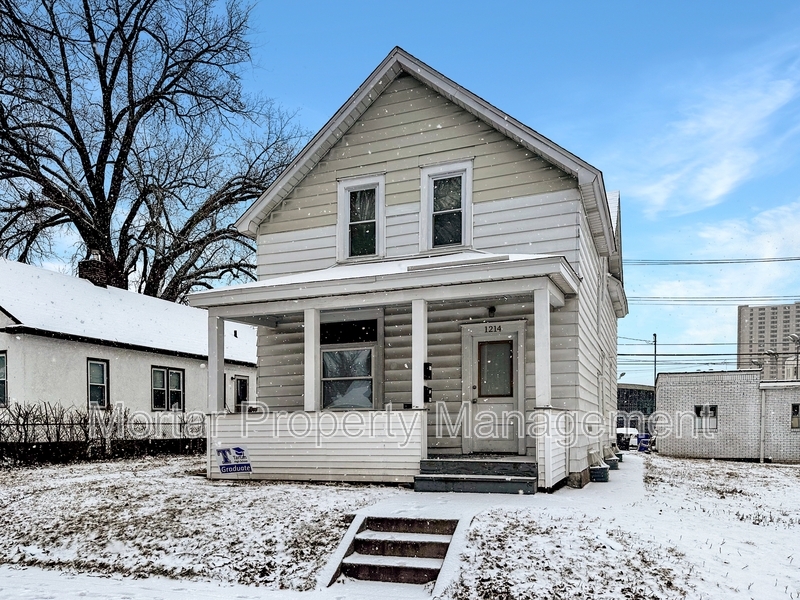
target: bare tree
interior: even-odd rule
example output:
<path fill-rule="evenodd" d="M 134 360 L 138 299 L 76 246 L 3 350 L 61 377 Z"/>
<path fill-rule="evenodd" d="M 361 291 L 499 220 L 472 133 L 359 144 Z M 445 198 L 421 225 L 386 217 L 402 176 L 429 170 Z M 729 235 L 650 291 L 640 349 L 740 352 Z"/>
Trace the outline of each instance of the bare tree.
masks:
<path fill-rule="evenodd" d="M 181 300 L 190 290 L 241 277 L 253 277 L 252 245 L 230 225 L 245 204 L 255 199 L 295 155 L 303 134 L 288 115 L 270 101 L 244 94 L 240 83 L 241 72 L 249 63 L 248 10 L 234 0 L 221 5 L 214 0 L 0 0 L 0 254 L 24 262 L 40 260 L 59 250 L 56 243 L 69 229 L 78 234 L 77 254 L 98 250 L 105 264 L 110 285 L 172 300 Z"/>

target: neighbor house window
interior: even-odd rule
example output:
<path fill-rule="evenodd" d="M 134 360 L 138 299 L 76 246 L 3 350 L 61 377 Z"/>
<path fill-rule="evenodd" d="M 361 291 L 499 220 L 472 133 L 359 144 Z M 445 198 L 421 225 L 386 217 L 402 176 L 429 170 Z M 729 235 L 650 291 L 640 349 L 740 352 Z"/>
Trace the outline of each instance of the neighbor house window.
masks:
<path fill-rule="evenodd" d="M 90 409 L 95 408 L 104 409 L 109 407 L 109 381 L 108 370 L 109 364 L 107 360 L 97 359 L 88 359 L 87 363 L 88 369 L 88 403 Z"/>
<path fill-rule="evenodd" d="M 322 381 L 322 408 L 359 408 L 368 409 L 374 407 L 374 401 L 378 320 L 365 320 L 345 322 L 321 323 L 320 330 Z"/>
<path fill-rule="evenodd" d="M 235 412 L 242 412 L 243 409 L 247 404 L 249 400 L 249 379 L 245 376 L 234 376 L 233 380 L 234 384 L 235 408 Z"/>
<path fill-rule="evenodd" d="M 178 411 L 183 411 L 185 395 L 184 390 L 184 371 L 181 369 L 174 369 L 166 367 L 152 367 L 151 371 L 152 393 L 152 411 L 163 411 L 167 410 Z"/>
<path fill-rule="evenodd" d="M 472 222 L 472 161 L 460 162 L 421 168 L 421 203 L 423 214 L 420 220 L 420 251 L 453 246 L 467 246 L 471 244 Z"/>
<path fill-rule="evenodd" d="M 0 352 L 0 406 L 6 406 L 8 401 L 7 390 L 7 356 L 5 352 Z"/>
<path fill-rule="evenodd" d="M 695 431 L 717 431 L 717 425 L 718 409 L 717 405 L 694 405 L 695 419 Z"/>
<path fill-rule="evenodd" d="M 791 429 L 800 429 L 800 404 L 791 404 Z"/>
<path fill-rule="evenodd" d="M 384 189 L 385 176 L 380 175 L 340 180 L 338 183 L 337 258 L 343 260 L 364 257 L 373 257 L 382 256 L 384 243 L 383 235 Z"/>

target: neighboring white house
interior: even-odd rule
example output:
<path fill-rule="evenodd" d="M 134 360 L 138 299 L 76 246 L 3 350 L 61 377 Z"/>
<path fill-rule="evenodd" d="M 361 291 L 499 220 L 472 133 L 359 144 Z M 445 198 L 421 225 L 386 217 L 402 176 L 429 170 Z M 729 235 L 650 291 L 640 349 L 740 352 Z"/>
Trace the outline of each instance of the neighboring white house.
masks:
<path fill-rule="evenodd" d="M 569 478 L 574 486 L 588 482 L 588 450 L 609 444 L 614 434 L 590 421 L 608 419 L 616 408 L 616 321 L 628 312 L 622 277 L 619 193 L 607 194 L 600 171 L 396 47 L 278 178 L 236 223 L 239 230 L 257 241 L 259 282 L 192 294 L 190 304 L 210 310 L 210 413 L 219 413 L 223 397 L 219 329 L 224 321 L 259 324 L 257 400 L 271 407 L 270 419 L 215 418 L 208 475 L 221 476 L 212 465 L 214 447 L 248 445 L 251 471 L 225 476 L 325 480 L 413 481 L 426 457 L 513 453 L 538 463 L 539 486 L 551 488 Z"/>
<path fill-rule="evenodd" d="M 800 462 L 800 381 L 762 381 L 762 370 L 722 371 L 682 373 L 659 373 L 656 386 L 657 430 L 657 448 L 663 455 L 692 458 L 741 459 L 758 460 L 770 459 L 777 462 Z"/>
<path fill-rule="evenodd" d="M 115 288 L 99 287 L 86 280 L 0 258 L 0 406 L 12 403 L 54 403 L 81 408 L 112 408 L 119 402 L 132 411 L 142 412 L 181 411 L 204 411 L 207 404 L 207 315 L 205 311 Z M 254 327 L 239 324 L 228 327 L 225 333 L 225 402 L 230 410 L 235 410 L 236 400 L 245 401 L 253 397 L 255 386 L 256 333 Z"/>

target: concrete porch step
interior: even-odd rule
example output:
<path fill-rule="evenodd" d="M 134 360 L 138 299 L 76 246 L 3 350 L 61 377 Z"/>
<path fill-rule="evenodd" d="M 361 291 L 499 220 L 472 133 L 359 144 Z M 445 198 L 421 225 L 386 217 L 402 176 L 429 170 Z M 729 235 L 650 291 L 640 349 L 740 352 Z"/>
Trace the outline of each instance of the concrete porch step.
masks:
<path fill-rule="evenodd" d="M 422 474 L 415 476 L 414 489 L 418 492 L 447 492 L 480 493 L 532 494 L 537 493 L 538 477 L 500 476 L 496 475 L 444 474 Z"/>
<path fill-rule="evenodd" d="M 432 535 L 452 535 L 456 528 L 458 520 L 430 519 L 421 519 L 396 517 L 367 517 L 364 524 L 364 529 L 376 532 L 409 533 L 415 533 Z"/>
<path fill-rule="evenodd" d="M 365 555 L 356 552 L 344 558 L 340 569 L 344 575 L 357 579 L 364 580 L 414 584 L 423 584 L 433 581 L 437 578 L 443 562 L 442 558 L 399 557 L 395 556 Z"/>
<path fill-rule="evenodd" d="M 511 456 L 488 456 L 484 457 L 431 458 L 420 461 L 420 474 L 478 475 L 493 476 L 505 476 L 538 478 L 538 466 L 533 457 Z"/>
<path fill-rule="evenodd" d="M 373 555 L 443 559 L 446 554 L 452 535 L 447 535 L 363 530 L 354 537 L 354 552 L 363 555 Z"/>

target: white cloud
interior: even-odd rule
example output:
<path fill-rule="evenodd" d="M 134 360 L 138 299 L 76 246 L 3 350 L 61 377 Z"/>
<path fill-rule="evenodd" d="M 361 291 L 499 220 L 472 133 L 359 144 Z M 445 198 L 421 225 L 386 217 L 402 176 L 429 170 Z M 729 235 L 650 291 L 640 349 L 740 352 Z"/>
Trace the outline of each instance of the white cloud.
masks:
<path fill-rule="evenodd" d="M 800 72 L 792 61 L 786 62 L 787 49 L 750 60 L 756 67 L 739 70 L 735 75 L 704 83 L 689 91 L 679 102 L 678 116 L 671 121 L 653 128 L 641 147 L 632 150 L 637 162 L 627 187 L 632 195 L 645 203 L 645 213 L 652 217 L 661 213 L 684 214 L 704 209 L 722 202 L 727 194 L 757 173 L 759 165 L 777 151 L 781 141 L 785 141 L 790 127 L 779 127 L 784 109 L 800 100 Z"/>

